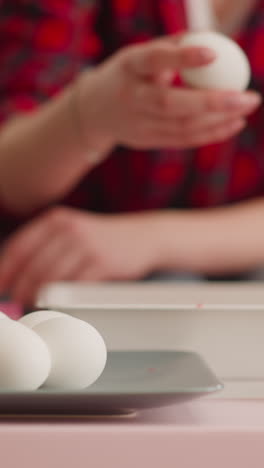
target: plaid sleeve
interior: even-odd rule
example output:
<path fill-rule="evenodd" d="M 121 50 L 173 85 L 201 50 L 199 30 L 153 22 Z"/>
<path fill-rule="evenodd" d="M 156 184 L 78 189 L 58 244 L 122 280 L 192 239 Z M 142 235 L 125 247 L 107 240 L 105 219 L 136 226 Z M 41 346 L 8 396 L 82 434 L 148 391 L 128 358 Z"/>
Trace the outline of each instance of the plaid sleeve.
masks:
<path fill-rule="evenodd" d="M 0 0 L 0 123 L 4 122 L 15 114 L 33 111 L 41 103 L 57 93 L 74 78 L 84 66 L 91 64 L 100 52 L 101 46 L 100 40 L 96 35 L 94 25 L 97 15 L 96 0 L 88 2 L 77 2 L 73 0 Z M 5 210 L 0 198 L 0 232 L 7 232 L 13 229 L 17 220 Z"/>
<path fill-rule="evenodd" d="M 72 80 L 85 64 L 89 64 L 98 53 L 101 47 L 100 40 L 96 35 L 93 27 L 97 14 L 96 1 L 84 2 L 77 2 L 73 0 L 0 0 L 0 123 L 17 112 L 27 112 L 32 110 L 40 103 L 56 93 Z"/>

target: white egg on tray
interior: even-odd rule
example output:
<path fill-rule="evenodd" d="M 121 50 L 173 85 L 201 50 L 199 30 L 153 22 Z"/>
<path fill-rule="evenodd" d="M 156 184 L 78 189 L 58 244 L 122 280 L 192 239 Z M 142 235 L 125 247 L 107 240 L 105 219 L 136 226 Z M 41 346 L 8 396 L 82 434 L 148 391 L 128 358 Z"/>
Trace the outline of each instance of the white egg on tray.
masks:
<path fill-rule="evenodd" d="M 48 310 L 39 310 L 30 313 L 23 316 L 19 321 L 26 326 L 33 329 L 35 326 L 42 322 L 50 319 L 59 317 L 63 316 L 67 316 L 67 315 L 63 313 L 58 311 Z"/>
<path fill-rule="evenodd" d="M 8 319 L 10 318 L 6 315 L 8 314 L 3 313 L 5 312 L 0 311 L 0 319 L 6 319 L 4 318 Z"/>
<path fill-rule="evenodd" d="M 62 390 L 80 390 L 88 387 L 96 381 L 104 370 L 107 358 L 106 346 L 101 335 L 94 327 L 83 321 L 57 311 L 47 310 L 33 312 L 23 317 L 17 322 L 10 319 L 0 312 L 0 325 L 0 391 L 33 391 L 44 385 L 48 388 Z"/>
<path fill-rule="evenodd" d="M 189 86 L 202 89 L 213 89 L 226 90 L 243 91 L 249 86 L 251 75 L 251 69 L 249 61 L 245 53 L 236 42 L 224 35 L 213 31 L 199 31 L 197 32 L 190 32 L 183 35 L 179 42 L 179 46 L 184 47 L 190 47 L 194 46 L 210 48 L 215 52 L 216 56 L 215 60 L 209 64 L 197 67 L 185 68 L 180 71 L 180 75 L 183 81 Z"/>
<path fill-rule="evenodd" d="M 37 389 L 44 383 L 48 376 L 51 368 L 51 359 L 48 347 L 42 339 L 36 333 L 20 323 L 10 319 L 4 320 L 0 320 L 0 391 L 32 391 Z"/>
<path fill-rule="evenodd" d="M 99 378 L 105 368 L 107 357 L 107 351 L 105 343 L 99 332 L 92 326 L 86 322 L 65 315 L 40 322 L 33 329 L 46 344 L 49 350 L 51 358 L 51 370 L 45 382 L 44 386 L 48 388 L 68 390 L 80 390 L 90 386 Z"/>

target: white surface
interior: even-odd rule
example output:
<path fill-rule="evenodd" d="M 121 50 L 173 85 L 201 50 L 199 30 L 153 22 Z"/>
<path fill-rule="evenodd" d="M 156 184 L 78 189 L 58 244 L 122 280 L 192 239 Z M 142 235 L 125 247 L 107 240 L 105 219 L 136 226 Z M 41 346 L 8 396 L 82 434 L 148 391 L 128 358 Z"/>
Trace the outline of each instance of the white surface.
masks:
<path fill-rule="evenodd" d="M 38 335 L 23 325 L 18 322 L 9 319 L 0 321 L 0 389 L 10 391 L 28 391 L 35 390 L 42 385 L 49 373 L 51 365 L 50 355 L 46 345 Z"/>
<path fill-rule="evenodd" d="M 69 310 L 82 309 L 86 310 L 96 308 L 115 308 L 116 303 L 123 307 L 143 308 L 147 305 L 151 308 L 160 307 L 160 305 L 170 308 L 184 307 L 189 308 L 199 305 L 205 306 L 211 303 L 216 309 L 219 305 L 222 307 L 233 306 L 234 308 L 249 307 L 253 307 L 264 308 L 264 281 L 254 282 L 231 282 L 223 283 L 160 281 L 162 282 L 150 281 L 148 282 L 95 283 L 77 282 L 69 282 L 53 283 L 43 288 L 38 295 L 37 306 L 41 308 L 49 307 L 55 310 Z"/>
<path fill-rule="evenodd" d="M 251 71 L 249 62 L 243 50 L 233 41 L 226 36 L 217 32 L 197 32 L 185 34 L 178 44 L 183 47 L 196 46 L 203 46 L 212 49 L 216 54 L 216 59 L 208 65 L 197 67 L 187 68 L 180 71 L 181 77 L 185 83 L 195 88 L 206 89 L 232 90 L 243 91 L 248 87 L 250 81 Z"/>
<path fill-rule="evenodd" d="M 51 357 L 51 370 L 45 382 L 45 387 L 60 389 L 78 390 L 88 387 L 97 380 L 103 371 L 106 363 L 107 353 L 105 344 L 101 336 L 94 327 L 85 322 L 62 316 L 43 321 L 34 327 L 34 331 L 41 337 L 48 347 Z"/>

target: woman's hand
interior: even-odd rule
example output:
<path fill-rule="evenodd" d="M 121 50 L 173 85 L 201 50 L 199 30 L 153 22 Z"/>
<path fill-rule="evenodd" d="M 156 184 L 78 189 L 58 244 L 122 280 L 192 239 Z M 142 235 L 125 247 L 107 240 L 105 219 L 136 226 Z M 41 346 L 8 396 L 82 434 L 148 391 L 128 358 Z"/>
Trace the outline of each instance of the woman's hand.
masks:
<path fill-rule="evenodd" d="M 124 280 L 140 278 L 157 268 L 162 255 L 160 245 L 157 219 L 158 215 L 151 213 L 111 216 L 88 214 L 76 210 L 56 207 L 28 224 L 10 238 L 4 247 L 0 261 L 0 292 L 9 291 L 13 298 L 25 304 L 32 304 L 39 288 L 47 282 L 65 280 L 87 280 L 91 281 L 108 280 Z"/>
<path fill-rule="evenodd" d="M 215 57 L 212 50 L 201 48 L 179 48 L 177 38 L 170 37 L 153 41 L 146 44 L 127 47 L 93 70 L 84 72 L 76 84 L 75 96 L 80 119 L 79 120 L 84 138 L 87 132 L 87 147 L 91 146 L 91 134 L 99 146 L 104 144 L 104 140 L 113 144 L 122 144 L 138 149 L 165 148 L 190 148 L 212 143 L 217 143 L 234 136 L 246 126 L 246 117 L 256 109 L 261 101 L 260 95 L 253 92 L 211 91 L 190 89 L 171 86 L 172 77 L 183 67 L 200 66 L 212 62 Z"/>

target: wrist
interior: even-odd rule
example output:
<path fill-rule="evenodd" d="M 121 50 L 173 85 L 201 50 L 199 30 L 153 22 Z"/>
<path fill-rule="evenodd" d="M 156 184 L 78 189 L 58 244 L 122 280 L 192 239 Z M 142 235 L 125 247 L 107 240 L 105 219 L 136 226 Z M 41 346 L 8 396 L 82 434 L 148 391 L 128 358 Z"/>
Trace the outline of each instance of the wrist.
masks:
<path fill-rule="evenodd" d="M 168 211 L 159 211 L 154 213 L 150 213 L 147 221 L 148 225 L 147 230 L 150 236 L 147 242 L 152 242 L 152 248 L 153 254 L 151 268 L 154 271 L 163 271 L 176 270 L 178 262 L 174 246 L 176 238 L 175 234 L 175 214 Z"/>
<path fill-rule="evenodd" d="M 100 111 L 101 107 L 99 101 L 100 97 L 97 92 L 98 86 L 98 70 L 93 70 L 91 71 L 82 73 L 73 84 L 70 91 L 70 109 L 76 134 L 80 144 L 84 152 L 87 156 L 87 160 L 94 164 L 97 164 L 104 160 L 113 149 L 116 144 L 110 132 L 105 129 L 103 124 L 105 116 Z"/>
<path fill-rule="evenodd" d="M 251 249 L 250 252 L 251 260 L 248 261 L 248 252 L 247 243 L 241 234 L 242 229 L 239 226 L 239 219 L 235 219 L 235 210 L 219 209 L 212 210 L 195 210 L 191 212 L 183 211 L 165 212 L 162 223 L 162 258 L 161 269 L 169 271 L 176 271 L 196 273 L 209 274 L 232 272 L 238 271 L 253 262 L 254 262 Z"/>
<path fill-rule="evenodd" d="M 196 263 L 200 264 L 200 255 L 202 252 L 203 248 L 201 240 L 201 220 L 194 217 L 187 212 L 167 210 L 159 214 L 156 229 L 158 240 L 157 251 L 159 248 L 158 260 L 158 269 L 162 271 L 176 271 L 186 272 L 191 271 L 196 268 Z"/>

